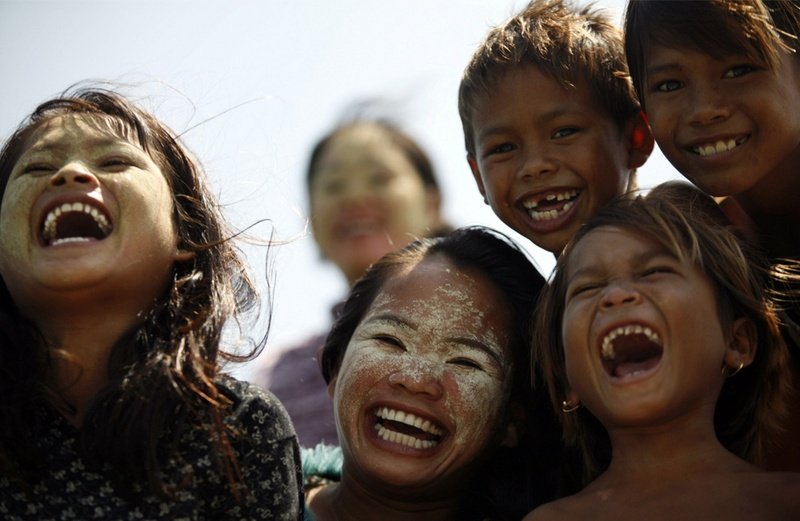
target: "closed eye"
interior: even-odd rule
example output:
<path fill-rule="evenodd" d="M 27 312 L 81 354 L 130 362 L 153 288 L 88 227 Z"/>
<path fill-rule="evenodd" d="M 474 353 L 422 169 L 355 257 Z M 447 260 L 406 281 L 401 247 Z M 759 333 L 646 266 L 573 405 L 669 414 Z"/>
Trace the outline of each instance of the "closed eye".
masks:
<path fill-rule="evenodd" d="M 655 266 L 646 269 L 642 272 L 642 276 L 651 276 L 665 274 L 670 274 L 675 272 L 675 270 L 668 266 Z"/>
<path fill-rule="evenodd" d="M 102 168 L 114 170 L 121 170 L 134 165 L 133 161 L 127 158 L 119 157 L 111 157 L 113 158 L 108 158 L 101 161 L 100 165 Z"/>
<path fill-rule="evenodd" d="M 467 358 L 459 357 L 461 358 L 455 358 L 447 361 L 448 363 L 474 369 L 483 370 L 483 366 L 474 360 Z"/>
<path fill-rule="evenodd" d="M 41 172 L 47 172 L 55 170 L 51 165 L 40 163 L 31 163 L 23 168 L 21 173 L 26 174 Z"/>
<path fill-rule="evenodd" d="M 577 286 L 572 289 L 568 293 L 569 298 L 573 298 L 578 296 L 591 294 L 591 292 L 600 288 L 600 283 L 588 283 L 586 284 L 582 284 Z"/>
<path fill-rule="evenodd" d="M 389 335 L 381 334 L 376 335 L 372 335 L 372 339 L 378 341 L 379 343 L 404 350 L 405 350 L 404 344 L 397 338 L 393 336 Z"/>

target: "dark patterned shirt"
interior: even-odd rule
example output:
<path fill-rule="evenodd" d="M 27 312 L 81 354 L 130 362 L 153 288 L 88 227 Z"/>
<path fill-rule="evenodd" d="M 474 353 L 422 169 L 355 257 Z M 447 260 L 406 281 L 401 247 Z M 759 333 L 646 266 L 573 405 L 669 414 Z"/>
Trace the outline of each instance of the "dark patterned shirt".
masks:
<path fill-rule="evenodd" d="M 177 451 L 180 457 L 172 459 L 165 467 L 165 475 L 192 476 L 187 486 L 180 488 L 173 499 L 167 499 L 148 493 L 132 496 L 119 490 L 113 469 L 108 466 L 97 468 L 85 462 L 79 452 L 78 430 L 62 416 L 51 408 L 42 407 L 46 428 L 32 434 L 49 470 L 33 486 L 32 494 L 28 495 L 4 476 L 0 477 L 0 519 L 7 520 L 175 520 L 302 520 L 302 480 L 298 445 L 288 415 L 275 397 L 252 385 L 225 376 L 220 382 L 221 390 L 234 401 L 233 412 L 226 420 L 243 434 L 233 443 L 243 480 L 249 492 L 242 494 L 241 502 L 236 501 L 226 477 L 220 473 L 212 455 L 209 437 L 206 430 L 198 427 L 187 429 L 181 437 Z"/>

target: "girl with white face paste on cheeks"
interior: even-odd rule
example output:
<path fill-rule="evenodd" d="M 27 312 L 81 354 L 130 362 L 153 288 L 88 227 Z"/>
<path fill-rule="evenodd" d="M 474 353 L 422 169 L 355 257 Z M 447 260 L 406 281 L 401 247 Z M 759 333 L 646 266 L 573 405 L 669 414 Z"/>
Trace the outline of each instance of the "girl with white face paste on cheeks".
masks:
<path fill-rule="evenodd" d="M 323 348 L 321 366 L 333 400 L 343 459 L 340 480 L 312 490 L 307 494 L 307 518 L 322 521 L 341 519 L 502 519 L 519 515 L 534 498 L 523 493 L 504 505 L 508 511 L 493 510 L 504 502 L 492 494 L 494 487 L 503 488 L 496 476 L 517 479 L 516 490 L 531 472 L 530 459 L 519 452 L 530 449 L 532 419 L 543 430 L 555 423 L 529 415 L 529 316 L 544 281 L 522 252 L 506 238 L 488 229 L 467 227 L 442 238 L 422 240 L 383 258 L 356 284 Z M 544 497 L 549 489 L 542 479 L 535 492 Z M 548 432 L 554 445 L 559 436 L 554 428 Z"/>

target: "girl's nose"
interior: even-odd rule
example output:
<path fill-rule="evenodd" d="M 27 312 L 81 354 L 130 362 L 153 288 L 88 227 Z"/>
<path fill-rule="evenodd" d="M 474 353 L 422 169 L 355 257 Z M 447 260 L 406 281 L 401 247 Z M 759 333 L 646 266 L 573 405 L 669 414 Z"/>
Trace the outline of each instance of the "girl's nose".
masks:
<path fill-rule="evenodd" d="M 65 187 L 76 186 L 83 187 L 100 185 L 96 176 L 84 166 L 76 162 L 72 162 L 65 165 L 60 169 L 51 177 L 49 182 L 51 187 Z"/>
<path fill-rule="evenodd" d="M 702 125 L 713 123 L 727 118 L 730 114 L 730 106 L 715 86 L 706 85 L 693 88 L 691 106 L 689 113 L 690 120 L 693 124 Z"/>
<path fill-rule="evenodd" d="M 601 301 L 602 308 L 611 308 L 622 305 L 629 304 L 635 304 L 641 302 L 641 295 L 633 286 L 627 283 L 614 283 L 608 285 L 604 290 Z"/>
<path fill-rule="evenodd" d="M 390 385 L 398 389 L 402 389 L 408 392 L 416 395 L 420 395 L 432 400 L 436 400 L 442 397 L 443 389 L 441 382 L 441 377 L 433 372 L 422 369 L 423 368 L 402 368 L 390 374 L 388 380 Z"/>

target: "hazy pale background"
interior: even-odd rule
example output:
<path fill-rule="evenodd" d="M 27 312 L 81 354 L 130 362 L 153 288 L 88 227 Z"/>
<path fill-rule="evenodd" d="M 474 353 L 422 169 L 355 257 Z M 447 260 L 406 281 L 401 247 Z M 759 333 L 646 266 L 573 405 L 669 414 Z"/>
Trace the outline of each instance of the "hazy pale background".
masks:
<path fill-rule="evenodd" d="M 521 8 L 527 2 L 507 0 L 264 0 L 258 1 L 146 0 L 0 0 L 0 138 L 5 139 L 38 103 L 85 79 L 126 83 L 125 91 L 179 132 L 203 162 L 229 218 L 239 229 L 261 221 L 249 231 L 250 235 L 287 242 L 271 248 L 244 246 L 255 274 L 266 294 L 267 279 L 272 280 L 272 326 L 264 357 L 272 356 L 283 346 L 329 325 L 329 307 L 346 293 L 345 281 L 332 266 L 321 261 L 306 227 L 307 215 L 303 176 L 308 152 L 313 142 L 337 121 L 344 107 L 358 98 L 383 98 L 395 108 L 390 112 L 431 154 L 443 188 L 445 217 L 454 225 L 485 224 L 510 232 L 482 202 L 467 166 L 457 108 L 457 89 L 462 69 L 488 29 Z M 677 176 L 658 152 L 640 172 L 640 184 L 646 187 Z M 553 257 L 525 242 L 545 276 L 553 266 Z M 624 1 L 601 0 L 596 5 L 607 7 L 619 24 Z M 237 369 L 245 377 L 251 373 L 252 365 Z"/>

